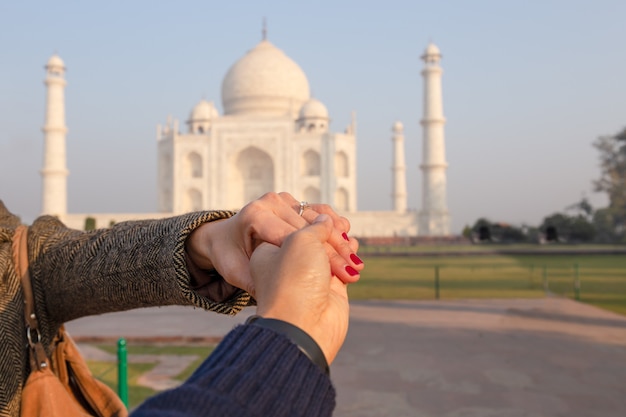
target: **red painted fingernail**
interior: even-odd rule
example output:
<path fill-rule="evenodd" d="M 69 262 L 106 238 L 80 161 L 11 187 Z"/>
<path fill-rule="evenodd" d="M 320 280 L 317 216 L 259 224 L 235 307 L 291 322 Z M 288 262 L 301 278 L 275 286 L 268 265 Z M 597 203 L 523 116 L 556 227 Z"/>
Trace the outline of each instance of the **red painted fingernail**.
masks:
<path fill-rule="evenodd" d="M 363 264 L 363 262 L 356 254 L 352 254 L 351 253 L 350 258 L 354 264 L 359 265 Z"/>
<path fill-rule="evenodd" d="M 355 276 L 358 275 L 358 270 L 357 272 L 354 268 L 350 266 L 346 266 L 345 269 L 347 273 L 351 276 Z"/>
<path fill-rule="evenodd" d="M 349 241 L 349 239 L 348 235 L 344 232 L 342 234 L 343 239 L 347 241 Z"/>

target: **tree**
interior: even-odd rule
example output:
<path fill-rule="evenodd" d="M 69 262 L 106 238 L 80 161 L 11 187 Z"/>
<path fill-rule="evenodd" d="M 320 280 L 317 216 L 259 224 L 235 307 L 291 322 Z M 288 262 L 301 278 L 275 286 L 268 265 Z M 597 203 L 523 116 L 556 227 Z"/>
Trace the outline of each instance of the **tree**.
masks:
<path fill-rule="evenodd" d="M 540 238 L 541 234 L 539 228 L 535 226 L 529 226 L 525 224 L 523 224 L 521 228 L 522 231 L 525 237 L 525 241 L 528 242 L 532 243 L 536 243 L 540 242 Z"/>
<path fill-rule="evenodd" d="M 604 212 L 599 215 L 598 221 L 601 221 L 603 227 L 609 227 L 606 231 L 617 240 L 624 240 L 624 230 L 626 223 L 626 128 L 617 134 L 612 136 L 605 136 L 599 137 L 593 145 L 600 152 L 600 160 L 601 176 L 598 180 L 594 181 L 594 190 L 607 193 L 609 200 L 608 212 Z"/>
<path fill-rule="evenodd" d="M 498 237 L 501 242 L 526 242 L 526 236 L 522 229 L 508 224 L 496 224 L 494 235 L 495 233 Z"/>
<path fill-rule="evenodd" d="M 468 239 L 472 239 L 472 228 L 468 225 L 466 225 L 463 230 L 462 232 L 462 236 Z"/>
<path fill-rule="evenodd" d="M 96 229 L 96 219 L 92 217 L 86 217 L 85 220 L 85 228 L 84 226 L 85 231 L 91 231 Z"/>
<path fill-rule="evenodd" d="M 579 213 L 583 215 L 587 218 L 590 219 L 593 217 L 594 211 L 593 207 L 586 197 L 583 197 L 580 202 L 571 205 L 566 208 L 567 211 L 574 211 Z"/>
<path fill-rule="evenodd" d="M 593 218 L 593 224 L 596 230 L 596 241 L 600 243 L 611 243 L 624 240 L 624 229 L 616 226 L 618 222 L 614 213 L 614 210 L 610 208 L 604 208 L 595 211 Z"/>
<path fill-rule="evenodd" d="M 490 221 L 484 218 L 481 218 L 477 220 L 472 228 L 472 230 L 478 238 L 479 241 L 492 241 L 491 229 L 492 225 Z"/>
<path fill-rule="evenodd" d="M 477 237 L 479 241 L 489 241 L 506 243 L 521 242 L 527 241 L 528 237 L 524 230 L 506 223 L 494 223 L 485 218 L 481 218 L 477 220 L 472 228 L 473 235 Z"/>
<path fill-rule="evenodd" d="M 585 217 L 581 215 L 571 217 L 571 222 L 570 226 L 569 237 L 570 241 L 577 242 L 593 242 L 595 235 L 595 228 L 593 224 Z"/>
<path fill-rule="evenodd" d="M 572 216 L 562 213 L 555 213 L 543 219 L 540 229 L 546 236 L 546 239 L 549 240 L 575 242 L 590 242 L 594 240 L 595 234 L 595 226 L 582 214 Z"/>

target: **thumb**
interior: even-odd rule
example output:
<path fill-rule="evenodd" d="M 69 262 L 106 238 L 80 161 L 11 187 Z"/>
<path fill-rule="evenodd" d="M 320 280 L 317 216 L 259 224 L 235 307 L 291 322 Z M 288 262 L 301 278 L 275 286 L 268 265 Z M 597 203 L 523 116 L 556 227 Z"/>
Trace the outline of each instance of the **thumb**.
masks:
<path fill-rule="evenodd" d="M 329 239 L 333 230 L 333 220 L 329 215 L 325 214 L 321 214 L 314 219 L 314 221 L 308 226 L 304 228 L 310 233 L 321 243 L 326 243 Z"/>
<path fill-rule="evenodd" d="M 325 214 L 321 214 L 316 217 L 312 223 L 293 233 L 287 238 L 284 247 L 288 250 L 297 250 L 293 247 L 299 247 L 298 251 L 302 249 L 302 245 L 309 247 L 312 245 L 315 246 L 319 244 L 324 245 L 330 238 L 333 228 L 333 222 L 331 217 Z"/>

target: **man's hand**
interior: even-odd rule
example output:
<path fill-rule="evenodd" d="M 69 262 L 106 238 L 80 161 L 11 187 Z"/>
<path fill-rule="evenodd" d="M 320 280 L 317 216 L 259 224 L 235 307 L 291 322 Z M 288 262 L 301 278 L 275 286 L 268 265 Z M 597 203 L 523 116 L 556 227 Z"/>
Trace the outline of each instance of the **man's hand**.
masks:
<path fill-rule="evenodd" d="M 295 325 L 310 335 L 320 346 L 329 364 L 333 361 L 345 339 L 348 327 L 349 309 L 347 293 L 347 285 L 331 273 L 331 263 L 325 246 L 332 237 L 334 226 L 330 216 L 322 214 L 312 224 L 292 234 L 286 239 L 281 247 L 265 243 L 255 249 L 250 260 L 250 267 L 257 303 L 257 314 L 265 318 L 279 319 Z"/>

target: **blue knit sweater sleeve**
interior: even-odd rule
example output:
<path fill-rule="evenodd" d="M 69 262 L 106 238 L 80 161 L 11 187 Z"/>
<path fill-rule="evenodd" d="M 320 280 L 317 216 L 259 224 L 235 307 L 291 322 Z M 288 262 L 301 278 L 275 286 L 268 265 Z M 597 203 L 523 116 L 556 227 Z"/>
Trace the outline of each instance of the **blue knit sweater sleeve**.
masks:
<path fill-rule="evenodd" d="M 314 364 L 286 337 L 272 330 L 252 325 L 240 325 L 231 331 L 208 358 L 183 385 L 150 398 L 132 413 L 132 417 L 174 417 L 211 416 L 306 417 L 331 416 L 335 405 L 335 391 L 329 378 Z"/>

